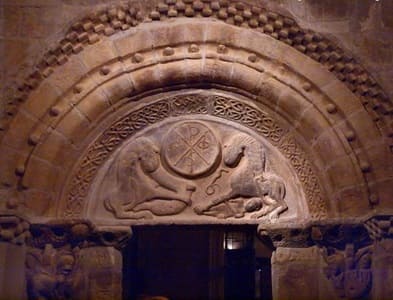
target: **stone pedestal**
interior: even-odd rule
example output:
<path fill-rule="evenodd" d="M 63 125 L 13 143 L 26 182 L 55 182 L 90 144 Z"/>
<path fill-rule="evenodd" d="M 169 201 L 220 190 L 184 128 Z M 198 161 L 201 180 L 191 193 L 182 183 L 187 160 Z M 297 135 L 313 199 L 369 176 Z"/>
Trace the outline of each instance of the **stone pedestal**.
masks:
<path fill-rule="evenodd" d="M 391 283 L 393 280 L 393 239 L 386 239 L 375 243 L 374 248 L 372 259 L 373 287 L 372 285 L 372 299 L 378 300 L 391 299 L 393 295 L 393 286 Z"/>
<path fill-rule="evenodd" d="M 81 262 L 87 278 L 87 298 L 97 300 L 108 300 L 110 299 L 117 300 L 122 300 L 122 261 L 121 252 L 112 247 L 97 246 L 84 249 L 81 250 Z"/>
<path fill-rule="evenodd" d="M 26 249 L 24 245 L 17 245 L 10 243 L 0 242 L 0 299 L 14 300 L 21 300 L 26 299 L 26 283 L 24 273 L 25 275 L 25 257 Z"/>
<path fill-rule="evenodd" d="M 272 259 L 273 299 L 285 300 L 294 299 L 335 299 L 337 298 L 323 273 L 324 264 L 318 248 L 316 246 L 307 248 L 287 248 L 279 247 L 273 254 Z"/>

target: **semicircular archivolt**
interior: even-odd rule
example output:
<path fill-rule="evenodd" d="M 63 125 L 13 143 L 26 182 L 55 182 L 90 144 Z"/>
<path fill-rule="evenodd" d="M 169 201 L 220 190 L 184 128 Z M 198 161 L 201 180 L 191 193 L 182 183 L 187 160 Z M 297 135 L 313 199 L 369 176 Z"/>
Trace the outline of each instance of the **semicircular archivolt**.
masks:
<path fill-rule="evenodd" d="M 134 136 L 137 132 L 165 119 L 182 115 L 209 115 L 238 123 L 251 129 L 271 142 L 288 159 L 295 171 L 303 187 L 310 213 L 311 219 L 322 219 L 327 217 L 327 196 L 324 192 L 312 166 L 303 150 L 292 135 L 280 127 L 267 113 L 240 101 L 220 95 L 194 94 L 193 93 L 171 97 L 146 105 L 141 108 L 126 115 L 106 129 L 87 150 L 75 168 L 75 172 L 71 174 L 69 183 L 65 186 L 64 193 L 59 202 L 58 217 L 65 218 L 79 218 L 84 216 L 86 207 L 86 200 L 91 185 L 99 169 L 116 149 L 126 140 Z"/>
<path fill-rule="evenodd" d="M 56 70 L 25 104 L 31 114 L 36 113 L 38 118 L 29 131 L 25 127 L 19 133 L 17 125 L 8 136 L 10 141 L 17 141 L 18 151 L 15 165 L 9 165 L 9 178 L 19 176 L 22 187 L 42 188 L 50 193 L 59 191 L 48 187 L 47 177 L 59 177 L 61 173 L 54 157 L 60 152 L 62 170 L 68 161 L 74 162 L 78 157 L 70 157 L 58 139 L 59 135 L 66 140 L 65 146 L 77 147 L 77 156 L 91 140 L 84 140 L 92 126 L 96 126 L 108 116 L 117 117 L 117 111 L 124 97 L 132 96 L 129 101 L 138 102 L 142 97 L 167 90 L 191 87 L 195 84 L 207 87 L 226 85 L 225 89 L 242 94 L 242 90 L 252 94 L 250 98 L 277 113 L 294 127 L 320 155 L 324 145 L 319 137 L 324 135 L 327 143 L 339 143 L 341 148 L 346 148 L 345 152 L 340 151 L 340 159 L 344 160 L 342 156 L 351 153 L 352 164 L 346 161 L 347 166 L 361 170 L 360 176 L 349 176 L 350 182 L 335 179 L 340 188 L 358 185 L 367 189 L 355 197 L 378 199 L 373 194 L 377 189 L 369 186 L 377 169 L 372 168 L 363 147 L 370 139 L 379 136 L 371 121 L 367 118 L 363 108 L 358 106 L 356 97 L 324 69 L 289 47 L 266 36 L 259 35 L 257 41 L 248 48 L 214 42 L 203 42 L 198 36 L 193 43 L 183 42 L 182 37 L 185 32 L 181 30 L 187 21 L 161 23 L 134 34 L 121 36 L 117 39 L 96 45 L 78 56 L 71 57 L 69 63 Z M 226 31 L 227 36 L 244 36 L 242 41 L 259 34 L 210 20 L 210 34 L 222 34 Z M 149 44 L 153 41 L 141 42 L 150 35 L 159 36 L 170 32 L 179 38 L 174 46 L 159 40 L 154 40 L 154 48 Z M 333 154 L 324 152 L 333 160 L 323 159 L 333 173 L 345 169 Z M 108 54 L 108 45 L 116 46 L 118 53 L 91 60 L 93 53 Z M 361 131 L 354 127 L 354 110 L 362 120 Z M 206 28 L 206 21 L 193 21 L 193 28 Z M 64 84 L 63 93 L 57 94 L 51 87 Z M 89 66 L 81 72 L 75 67 L 80 63 Z M 206 32 L 200 29 L 199 34 L 205 36 Z M 42 101 L 49 105 L 36 105 Z M 51 171 L 53 166 L 56 170 L 56 175 Z M 307 68 L 301 68 L 308 62 Z M 324 172 L 327 168 L 318 168 Z"/>
<path fill-rule="evenodd" d="M 38 85 L 53 73 L 54 68 L 67 62 L 72 55 L 77 55 L 85 49 L 105 38 L 122 31 L 126 31 L 142 23 L 163 21 L 168 19 L 181 18 L 209 18 L 217 19 L 231 25 L 248 28 L 252 30 L 256 30 L 290 46 L 324 66 L 349 88 L 353 93 L 357 95 L 380 131 L 387 135 L 391 135 L 391 121 L 392 104 L 382 89 L 372 77 L 352 56 L 341 49 L 325 37 L 313 31 L 300 28 L 293 19 L 267 10 L 256 5 L 251 5 L 235 1 L 166 0 L 162 2 L 152 1 L 147 5 L 124 4 L 101 11 L 87 17 L 73 24 L 65 36 L 58 45 L 44 55 L 43 59 L 36 67 L 34 72 L 18 87 L 14 99 L 10 99 L 6 108 L 6 116 L 9 120 L 15 115 L 17 108 Z M 5 118 L 0 127 L 5 130 L 8 122 Z M 170 40 L 170 35 L 165 38 Z"/>
<path fill-rule="evenodd" d="M 313 140 L 317 141 L 314 146 L 316 150 L 323 148 L 323 140 L 329 143 L 333 139 L 350 151 L 358 150 L 353 158 L 356 162 L 347 166 L 351 168 L 356 165 L 360 169 L 364 167 L 358 165 L 365 162 L 365 171 L 369 173 L 367 157 L 360 151 L 365 133 L 369 136 L 370 132 L 356 132 L 345 118 L 345 113 L 353 107 L 348 103 L 356 101 L 348 97 L 344 106 L 323 94 L 315 83 L 309 80 L 310 75 L 297 74 L 291 66 L 260 54 L 216 43 L 192 44 L 185 43 L 174 47 L 164 46 L 148 51 L 125 53 L 120 60 L 112 60 L 94 69 L 81 79 L 74 82 L 61 97 L 55 99 L 50 110 L 45 112 L 41 119 L 27 136 L 28 140 L 20 147 L 27 150 L 20 158 L 9 176 L 19 175 L 23 187 L 36 188 L 52 193 L 58 191 L 49 186 L 55 180 L 47 181 L 48 177 L 58 178 L 62 176 L 58 166 L 62 164 L 62 170 L 67 169 L 66 164 L 74 162 L 83 150 L 89 130 L 97 126 L 108 117 L 112 118 L 125 102 L 137 102 L 145 96 L 165 90 L 178 89 L 177 84 L 184 89 L 184 83 L 189 87 L 197 83 L 222 88 L 221 84 L 228 84 L 224 88 L 242 94 L 242 89 L 247 89 L 246 97 L 250 97 L 257 102 L 282 116 L 290 124 L 292 129 L 306 139 L 308 144 L 314 144 Z M 337 152 L 328 152 L 329 161 L 326 156 L 320 161 L 319 170 L 326 170 L 326 166 L 335 173 L 339 165 L 342 170 L 342 162 L 334 156 Z M 362 178 L 356 175 L 344 182 L 336 181 L 339 189 L 362 182 Z M 70 143 L 81 151 L 69 156 L 68 148 Z M 68 143 L 60 143 L 57 138 L 59 134 L 68 139 Z M 370 180 L 370 174 L 364 174 L 365 187 Z M 362 197 L 376 192 L 370 188 Z M 126 37 L 123 41 L 126 50 L 129 41 Z M 329 76 L 324 79 L 324 83 L 332 81 Z M 109 95 L 108 99 L 101 98 L 103 93 Z M 52 164 L 55 169 L 48 169 L 48 164 Z M 177 24 L 177 29 L 183 24 Z M 339 156 L 345 155 L 340 151 Z M 309 124 L 309 128 L 302 125 Z"/>

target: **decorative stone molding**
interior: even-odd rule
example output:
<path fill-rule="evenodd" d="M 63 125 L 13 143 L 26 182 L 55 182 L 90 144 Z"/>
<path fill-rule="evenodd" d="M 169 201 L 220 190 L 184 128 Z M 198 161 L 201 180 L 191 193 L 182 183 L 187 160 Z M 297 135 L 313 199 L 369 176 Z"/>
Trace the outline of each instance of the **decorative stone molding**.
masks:
<path fill-rule="evenodd" d="M 26 240 L 30 238 L 30 234 L 29 230 L 30 224 L 22 218 L 18 216 L 9 214 L 0 214 L 0 243 L 2 241 L 19 245 L 25 244 Z"/>
<path fill-rule="evenodd" d="M 284 87 L 289 88 L 303 96 L 317 113 L 321 126 L 314 132 L 314 125 L 302 128 L 307 136 L 306 144 L 313 144 L 320 134 L 327 134 L 329 126 L 335 126 L 329 141 L 323 140 L 327 144 L 333 143 L 342 146 L 339 154 L 351 152 L 355 156 L 338 161 L 334 155 L 319 161 L 321 170 L 332 163 L 332 171 L 352 170 L 352 163 L 358 169 L 346 176 L 345 185 L 332 174 L 326 174 L 335 181 L 333 186 L 340 186 L 340 189 L 328 191 L 330 197 L 352 199 L 362 197 L 373 206 L 379 202 L 377 180 L 373 164 L 363 146 L 368 139 L 362 139 L 363 134 L 374 137 L 373 130 L 354 130 L 353 123 L 346 120 L 346 114 L 350 113 L 353 104 L 347 106 L 347 100 L 343 112 L 341 106 L 334 103 L 334 99 L 328 99 L 319 90 L 319 86 L 301 76 L 295 76 L 290 64 L 278 63 L 255 50 L 251 51 L 216 43 L 163 45 L 148 51 L 132 52 L 125 40 L 115 46 L 121 50 L 121 59 L 110 59 L 90 70 L 89 75 L 77 80 L 58 97 L 50 108 L 29 131 L 20 151 L 8 161 L 14 161 L 3 176 L 8 178 L 6 182 L 17 180 L 17 185 L 26 188 L 30 187 L 51 195 L 56 194 L 56 199 L 50 199 L 50 203 L 57 203 L 57 195 L 64 182 L 57 163 L 68 165 L 67 174 L 79 153 L 69 153 L 76 156 L 65 154 L 73 159 L 66 160 L 55 157 L 57 152 L 64 156 L 66 146 L 71 151 L 86 146 L 89 141 L 84 141 L 89 129 L 97 125 L 100 116 L 121 108 L 124 102 L 137 102 L 145 96 L 162 91 L 169 91 L 183 87 L 200 87 L 203 81 L 208 77 L 208 86 L 244 94 L 248 91 L 252 94 L 251 99 L 265 106 L 280 110 L 280 117 L 285 118 L 287 108 L 291 118 L 307 115 L 302 113 L 306 111 L 302 105 L 298 108 L 280 106 L 286 99 L 277 100 L 273 82 L 282 82 Z M 302 168 L 303 160 L 297 161 L 297 155 L 291 157 L 290 152 L 298 152 L 296 144 L 289 140 L 288 146 L 284 148 L 298 169 Z M 193 64 L 189 73 L 183 74 L 177 65 L 183 65 L 183 59 Z M 233 66 L 235 79 L 228 83 L 225 64 Z M 207 66 L 199 72 L 193 73 L 202 56 Z M 262 85 L 244 78 L 253 77 L 249 72 L 264 80 Z M 312 184 L 306 184 L 307 193 L 312 194 L 317 188 Z M 101 93 L 108 93 L 112 99 L 102 99 Z M 6 140 L 10 145 L 16 135 L 10 134 L 11 140 Z M 149 74 L 156 79 L 146 83 Z M 325 147 L 322 141 L 318 146 L 317 151 Z M 298 174 L 304 177 L 310 175 L 306 172 Z M 58 182 L 46 178 L 60 178 Z M 43 98 L 36 94 L 33 100 Z M 63 145 L 61 139 L 59 135 L 66 138 Z M 129 85 L 126 91 L 126 85 L 131 81 L 134 85 Z M 311 124 L 315 124 L 313 120 L 306 120 Z M 278 107 L 275 101 L 280 101 Z M 299 113 L 294 116 L 294 111 Z M 289 97 L 288 102 L 293 100 Z M 193 84 L 189 83 L 193 79 Z"/>
<path fill-rule="evenodd" d="M 260 236 L 266 236 L 271 239 L 275 247 L 308 247 L 316 245 L 323 248 L 332 247 L 343 250 L 348 243 L 354 244 L 357 248 L 370 245 L 372 241 L 364 223 L 362 220 L 355 221 L 351 220 L 351 222 L 346 223 L 342 221 L 337 223 L 321 222 L 311 222 L 302 226 L 291 224 L 286 225 L 288 226 L 278 226 L 272 225 L 268 226 L 264 225 L 259 225 L 258 230 Z"/>
<path fill-rule="evenodd" d="M 85 204 L 92 182 L 100 168 L 110 156 L 122 143 L 142 130 L 169 117 L 184 116 L 197 113 L 203 115 L 216 117 L 220 119 L 226 119 L 238 123 L 251 129 L 269 141 L 280 150 L 292 165 L 304 187 L 310 211 L 311 217 L 317 219 L 324 218 L 326 214 L 326 205 L 323 200 L 322 191 L 317 177 L 314 173 L 312 165 L 307 159 L 301 148 L 290 134 L 286 132 L 266 113 L 248 104 L 220 95 L 190 94 L 172 97 L 152 103 L 132 112 L 113 124 L 101 134 L 99 138 L 87 149 L 86 153 L 80 160 L 79 166 L 75 167 L 75 173 L 70 176 L 71 181 L 66 187 L 64 208 L 61 207 L 62 217 L 73 218 L 80 216 L 85 208 Z M 206 210 L 202 209 L 201 213 Z"/>
<path fill-rule="evenodd" d="M 179 1 L 168 0 L 158 3 L 154 1 L 145 6 L 137 6 L 133 3 L 120 5 L 89 16 L 74 24 L 67 33 L 65 38 L 60 41 L 59 45 L 51 49 L 37 66 L 35 70 L 18 89 L 17 94 L 7 107 L 6 111 L 9 118 L 16 114 L 20 102 L 24 101 L 29 93 L 51 74 L 56 66 L 65 64 L 72 55 L 80 53 L 84 48 L 120 31 L 125 31 L 142 23 L 160 21 L 175 18 L 214 18 L 231 25 L 249 28 L 265 34 L 292 47 L 323 65 L 348 87 L 351 91 L 360 97 L 364 106 L 379 129 L 387 135 L 392 136 L 391 121 L 392 103 L 377 83 L 355 59 L 326 38 L 320 34 L 300 28 L 293 19 L 283 16 L 260 7 L 233 1 L 208 1 L 192 0 Z M 163 50 L 165 56 L 173 55 L 173 49 Z M 141 62 L 142 56 L 135 54 L 134 61 Z M 250 56 L 249 61 L 254 61 L 256 56 Z M 109 70 L 102 70 L 103 75 L 108 74 Z M 6 125 L 4 123 L 1 128 L 5 129 Z"/>
<path fill-rule="evenodd" d="M 75 248 L 77 247 L 81 249 L 83 248 L 97 246 L 108 246 L 120 249 L 123 247 L 131 235 L 131 232 L 129 228 L 119 228 L 96 229 L 91 223 L 84 221 L 79 221 L 75 220 L 71 221 L 61 221 L 53 222 L 46 224 L 32 224 L 30 229 L 31 237 L 27 242 L 30 247 L 44 249 L 48 244 L 56 248 L 68 247 Z"/>
<path fill-rule="evenodd" d="M 332 154 L 324 155 L 322 160 L 314 160 L 320 169 L 331 166 L 331 170 L 352 170 L 352 164 L 355 169 L 350 176 L 346 176 L 345 185 L 331 173 L 326 175 L 335 181 L 333 186 L 340 186 L 335 190 L 328 191 L 332 197 L 353 199 L 360 196 L 374 206 L 379 202 L 378 188 L 375 184 L 377 175 L 363 147 L 363 133 L 370 135 L 374 131 L 364 130 L 358 132 L 353 128 L 353 124 L 346 119 L 345 112 L 341 110 L 341 106 L 334 104 L 334 99 L 328 99 L 318 91 L 318 87 L 302 77 L 298 78 L 288 65 L 270 60 L 259 53 L 211 42 L 204 44 L 182 44 L 170 47 L 174 53 L 164 56 L 165 45 L 152 50 L 133 53 L 126 45 L 126 38 L 117 47 L 123 44 L 121 62 L 117 60 L 110 60 L 89 72 L 89 76 L 84 76 L 70 87 L 59 98 L 54 101 L 53 105 L 31 129 L 17 154 L 16 158 L 12 157 L 9 161 L 16 160 L 1 177 L 6 177 L 6 182 L 17 180 L 18 186 L 40 190 L 47 195 L 56 193 L 56 199 L 49 203 L 56 203 L 59 187 L 63 185 L 64 176 L 58 173 L 68 173 L 70 169 L 65 172 L 59 172 L 58 165 L 70 168 L 79 153 L 75 153 L 81 144 L 86 145 L 89 141 L 84 140 L 89 130 L 97 125 L 99 116 L 120 108 L 124 102 L 137 102 L 145 95 L 157 93 L 156 88 L 167 91 L 179 88 L 185 83 L 188 88 L 192 87 L 179 65 L 184 65 L 183 59 L 193 65 L 188 75 L 195 80 L 194 84 L 198 87 L 197 82 L 208 78 L 209 86 L 244 94 L 249 89 L 253 100 L 274 109 L 275 101 L 279 101 L 280 117 L 285 119 L 288 108 L 291 118 L 298 118 L 305 115 L 306 105 L 286 107 L 280 103 L 292 101 L 292 97 L 280 99 L 274 89 L 280 81 L 286 90 L 290 89 L 313 106 L 308 112 L 315 109 L 318 120 L 302 120 L 306 123 L 313 124 L 317 121 L 322 123 L 316 132 L 313 126 L 301 128 L 307 136 L 307 144 L 313 145 L 319 135 L 324 135 L 323 142 L 317 144 L 317 151 L 325 147 L 324 143 L 333 143 L 342 146 L 337 156 Z M 235 77 L 226 87 L 223 82 L 228 83 L 225 68 L 228 64 L 237 70 L 233 72 Z M 192 73 L 202 56 L 207 67 L 198 74 Z M 354 153 L 356 159 L 348 158 L 335 161 L 344 151 Z M 254 77 L 249 72 L 261 77 L 263 84 L 245 80 L 246 77 Z M 144 71 L 157 77 L 149 83 L 144 81 Z M 113 94 L 113 99 L 102 99 L 102 93 Z M 66 160 L 56 157 L 57 153 L 74 158 Z M 355 191 L 352 188 L 363 180 L 365 184 Z M 285 151 L 297 151 L 292 142 Z M 15 135 L 10 134 L 6 144 L 11 144 Z M 334 127 L 331 135 L 327 133 L 329 125 Z M 306 185 L 311 194 L 314 189 L 313 185 Z M 130 80 L 135 85 L 125 89 Z M 131 92 L 130 98 L 125 99 L 118 95 L 128 96 Z M 332 140 L 326 142 L 326 134 Z M 73 153 L 65 153 L 66 149 Z M 353 197 L 352 192 L 358 194 Z M 295 164 L 302 165 L 301 161 Z"/>

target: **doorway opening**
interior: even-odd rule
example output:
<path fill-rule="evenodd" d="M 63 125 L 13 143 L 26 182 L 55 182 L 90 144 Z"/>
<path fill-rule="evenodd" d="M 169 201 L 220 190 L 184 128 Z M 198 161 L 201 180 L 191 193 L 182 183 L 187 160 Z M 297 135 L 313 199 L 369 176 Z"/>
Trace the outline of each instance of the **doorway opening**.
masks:
<path fill-rule="evenodd" d="M 268 300 L 272 299 L 270 258 L 274 247 L 269 240 L 263 241 L 256 236 L 256 225 L 243 225 L 239 226 L 231 225 L 224 226 L 218 225 L 171 225 L 159 226 L 133 226 L 133 236 L 128 245 L 123 251 L 123 299 L 140 300 L 154 299 L 159 300 L 194 300 L 205 299 L 214 300 L 261 299 Z"/>

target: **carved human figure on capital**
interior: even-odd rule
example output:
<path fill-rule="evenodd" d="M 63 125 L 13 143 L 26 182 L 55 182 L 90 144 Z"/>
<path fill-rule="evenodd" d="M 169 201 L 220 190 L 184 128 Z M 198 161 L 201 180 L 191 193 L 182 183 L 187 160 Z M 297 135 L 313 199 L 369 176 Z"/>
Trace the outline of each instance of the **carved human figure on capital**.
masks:
<path fill-rule="evenodd" d="M 195 190 L 195 186 L 186 180 L 174 176 L 170 174 L 162 167 L 160 158 L 159 149 L 150 139 L 144 137 L 140 137 L 124 147 L 117 155 L 108 170 L 101 186 L 100 197 L 103 197 L 105 208 L 113 213 L 116 217 L 132 219 L 150 218 L 154 215 L 170 215 L 179 213 L 191 204 L 191 198 L 192 194 Z"/>
<path fill-rule="evenodd" d="M 224 163 L 227 167 L 235 169 L 229 177 L 231 190 L 229 192 L 214 199 L 206 204 L 201 204 L 194 207 L 194 211 L 198 214 L 202 214 L 219 217 L 243 217 L 246 213 L 255 212 L 252 218 L 259 218 L 266 215 L 271 219 L 277 219 L 279 215 L 287 209 L 287 205 L 284 200 L 286 191 L 283 179 L 277 175 L 270 172 L 265 172 L 266 164 L 266 158 L 265 151 L 262 145 L 253 138 L 245 134 L 241 133 L 234 136 L 224 145 L 223 154 Z M 243 205 L 230 205 L 234 202 L 244 201 Z M 229 208 L 229 215 L 227 212 Z"/>
<path fill-rule="evenodd" d="M 71 249 L 55 249 L 52 245 L 47 244 L 44 250 L 36 249 L 30 249 L 26 256 L 26 264 L 27 286 L 29 299 L 51 300 L 54 299 L 82 299 L 87 297 L 84 293 L 86 285 L 84 274 L 79 261 L 79 248 Z"/>

